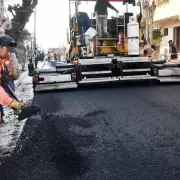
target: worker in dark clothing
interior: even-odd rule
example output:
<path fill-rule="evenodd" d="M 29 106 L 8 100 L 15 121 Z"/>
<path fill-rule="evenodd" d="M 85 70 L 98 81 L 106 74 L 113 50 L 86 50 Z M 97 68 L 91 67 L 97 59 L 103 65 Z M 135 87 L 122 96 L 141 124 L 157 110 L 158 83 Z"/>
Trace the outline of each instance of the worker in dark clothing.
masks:
<path fill-rule="evenodd" d="M 37 70 L 37 67 L 39 59 L 39 53 L 37 49 L 38 48 L 35 48 L 33 56 L 34 56 L 34 61 L 35 67 Z"/>
<path fill-rule="evenodd" d="M 124 6 L 126 3 L 131 4 L 134 6 L 136 5 L 136 1 L 134 0 L 124 0 L 123 3 Z"/>
<path fill-rule="evenodd" d="M 109 8 L 117 12 L 118 14 L 118 10 L 109 3 L 108 0 L 98 0 L 96 3 L 94 10 L 94 12 L 96 12 L 98 17 L 97 18 L 98 31 L 99 37 L 102 37 L 103 36 L 102 31 L 102 27 L 103 29 L 104 37 L 107 37 L 107 22 L 108 12 L 108 8 Z"/>
<path fill-rule="evenodd" d="M 171 55 L 171 60 L 177 60 L 178 56 L 177 49 L 173 41 L 171 40 L 168 41 L 169 45 L 169 52 Z"/>

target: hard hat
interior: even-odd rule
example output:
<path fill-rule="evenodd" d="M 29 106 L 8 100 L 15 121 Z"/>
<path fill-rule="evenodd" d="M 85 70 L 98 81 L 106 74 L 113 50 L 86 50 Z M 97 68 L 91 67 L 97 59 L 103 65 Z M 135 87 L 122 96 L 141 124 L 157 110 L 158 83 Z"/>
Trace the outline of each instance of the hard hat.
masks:
<path fill-rule="evenodd" d="M 0 38 L 0 46 L 6 46 L 7 47 L 9 52 L 14 53 L 16 53 L 16 49 L 17 43 L 10 37 L 6 35 L 1 37 Z"/>

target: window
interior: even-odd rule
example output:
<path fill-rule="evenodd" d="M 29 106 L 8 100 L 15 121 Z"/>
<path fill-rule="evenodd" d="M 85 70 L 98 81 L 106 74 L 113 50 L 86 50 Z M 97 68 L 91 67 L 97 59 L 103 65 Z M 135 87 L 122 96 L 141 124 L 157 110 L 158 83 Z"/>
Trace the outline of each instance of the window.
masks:
<path fill-rule="evenodd" d="M 168 36 L 168 28 L 165 28 L 164 31 L 164 36 Z"/>

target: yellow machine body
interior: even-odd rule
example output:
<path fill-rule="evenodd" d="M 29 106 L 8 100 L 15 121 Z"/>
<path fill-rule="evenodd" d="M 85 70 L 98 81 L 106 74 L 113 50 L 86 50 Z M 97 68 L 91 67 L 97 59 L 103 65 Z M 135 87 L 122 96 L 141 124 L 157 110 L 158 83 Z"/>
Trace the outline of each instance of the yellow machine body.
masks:
<path fill-rule="evenodd" d="M 118 39 L 114 40 L 108 39 L 103 40 L 99 40 L 99 38 L 96 42 L 96 37 L 94 37 L 93 42 L 94 55 L 103 55 L 114 54 L 118 54 L 123 56 L 123 55 L 128 53 L 128 39 L 126 35 L 123 37 L 125 37 L 124 42 L 124 46 L 120 46 L 119 44 L 119 40 Z M 80 54 L 81 47 L 76 43 L 76 36 L 78 35 L 83 36 L 83 32 L 78 29 L 78 16 L 76 12 L 74 19 L 73 17 L 73 25 L 70 26 L 70 39 L 71 47 L 69 51 L 70 53 L 68 54 L 73 54 L 74 58 L 78 59 L 78 58 Z M 137 20 L 140 24 L 139 16 L 137 16 Z M 70 59 L 73 59 L 73 57 L 70 57 Z M 140 31 L 139 34 L 141 34 Z M 91 21 L 93 20 L 92 18 Z M 101 47 L 96 47 L 99 46 Z M 123 33 L 122 31 L 121 33 Z M 97 46 L 96 44 L 97 42 Z"/>
<path fill-rule="evenodd" d="M 127 53 L 128 51 L 128 45 L 127 38 L 125 38 L 125 41 L 124 46 L 119 46 L 119 45 L 118 41 L 110 40 L 103 40 L 102 42 L 100 41 L 98 42 L 98 46 L 104 46 L 99 48 L 98 49 L 98 54 L 111 54 L 118 53 L 122 54 L 123 53 Z M 117 46 L 118 47 L 113 47 L 113 46 Z M 96 46 L 95 43 L 94 46 Z M 106 47 L 109 46 L 111 47 Z"/>

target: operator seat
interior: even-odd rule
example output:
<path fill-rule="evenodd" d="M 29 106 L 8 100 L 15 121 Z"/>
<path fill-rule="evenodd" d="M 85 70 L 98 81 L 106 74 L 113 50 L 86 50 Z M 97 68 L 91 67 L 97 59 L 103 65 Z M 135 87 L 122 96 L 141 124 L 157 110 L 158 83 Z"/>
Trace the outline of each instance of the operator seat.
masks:
<path fill-rule="evenodd" d="M 85 33 L 90 27 L 90 19 L 87 13 L 85 12 L 78 12 L 78 28 L 80 32 L 84 31 Z M 70 23 L 71 29 L 73 26 L 73 20 L 75 17 L 75 15 L 71 18 Z"/>
<path fill-rule="evenodd" d="M 120 32 L 124 32 L 124 17 L 118 17 L 118 19 L 117 19 L 115 17 L 111 19 L 107 19 L 107 22 L 108 32 L 111 38 L 117 38 L 118 34 L 119 31 Z M 125 13 L 125 33 L 127 33 L 127 25 L 129 22 L 129 17 L 134 15 L 132 14 L 134 13 Z M 94 29 L 95 27 L 96 29 L 96 19 L 92 19 L 91 21 L 93 22 L 91 23 Z M 116 27 L 116 26 L 116 22 L 117 23 L 119 24 L 117 25 L 122 25 L 117 27 L 119 28 Z M 117 20 L 118 21 L 117 22 L 115 21 Z M 117 28 L 118 29 L 118 33 L 117 30 Z"/>
<path fill-rule="evenodd" d="M 108 35 L 109 33 L 111 37 L 116 37 L 117 35 L 116 23 L 116 19 L 107 19 L 107 23 Z M 96 29 L 96 19 L 91 19 L 91 26 Z"/>
<path fill-rule="evenodd" d="M 115 38 L 117 37 L 117 32 L 116 23 L 116 19 L 108 19 L 107 22 L 108 32 L 110 36 L 110 37 Z"/>
<path fill-rule="evenodd" d="M 79 12 L 78 15 L 78 19 L 79 25 L 78 23 L 79 27 L 79 30 L 82 31 L 82 29 L 85 33 L 90 27 L 90 19 L 87 13 L 85 12 Z"/>

